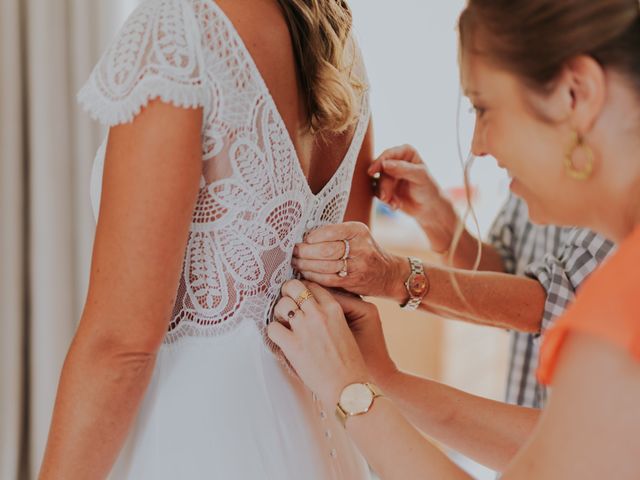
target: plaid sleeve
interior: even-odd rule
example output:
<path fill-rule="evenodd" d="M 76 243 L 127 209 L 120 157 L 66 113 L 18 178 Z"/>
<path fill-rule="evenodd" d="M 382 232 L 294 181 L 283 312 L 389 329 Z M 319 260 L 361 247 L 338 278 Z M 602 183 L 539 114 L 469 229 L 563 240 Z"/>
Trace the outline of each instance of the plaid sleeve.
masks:
<path fill-rule="evenodd" d="M 493 246 L 502 258 L 507 273 L 515 273 L 517 263 L 515 247 L 517 241 L 516 236 L 516 230 L 518 222 L 523 218 L 527 218 L 526 213 L 524 216 L 520 210 L 522 209 L 521 200 L 511 194 L 496 217 L 487 238 L 487 243 Z"/>
<path fill-rule="evenodd" d="M 564 229 L 562 234 L 565 238 L 562 248 L 558 255 L 546 254 L 541 260 L 534 262 L 527 267 L 526 275 L 538 280 L 547 293 L 541 329 L 541 333 L 551 326 L 558 316 L 562 314 L 573 300 L 577 290 L 584 281 L 596 268 L 614 249 L 614 244 L 609 240 L 586 229 L 571 228 Z"/>

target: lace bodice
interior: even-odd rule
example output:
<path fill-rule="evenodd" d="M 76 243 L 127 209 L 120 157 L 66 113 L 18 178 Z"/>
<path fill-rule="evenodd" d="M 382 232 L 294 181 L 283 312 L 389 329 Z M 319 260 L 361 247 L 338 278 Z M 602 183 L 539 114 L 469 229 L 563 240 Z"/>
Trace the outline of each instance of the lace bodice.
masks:
<path fill-rule="evenodd" d="M 210 336 L 229 332 L 241 322 L 254 321 L 263 332 L 283 282 L 292 277 L 291 259 L 293 247 L 310 228 L 342 221 L 348 200 L 354 167 L 368 124 L 368 100 L 365 92 L 361 104 L 361 112 L 351 145 L 341 165 L 322 191 L 314 195 L 308 185 L 286 127 L 252 58 L 232 24 L 213 0 L 146 0 L 129 18 L 79 94 L 79 100 L 94 117 L 108 126 L 131 121 L 149 100 L 155 98 L 183 107 L 203 107 L 202 155 L 203 161 L 200 191 L 192 219 L 179 288 L 165 343 L 172 343 L 186 336 Z M 93 184 L 94 193 L 99 196 L 100 173 L 104 158 L 104 144 L 96 156 L 97 181 Z M 364 81 L 364 71 L 361 62 L 356 63 Z"/>

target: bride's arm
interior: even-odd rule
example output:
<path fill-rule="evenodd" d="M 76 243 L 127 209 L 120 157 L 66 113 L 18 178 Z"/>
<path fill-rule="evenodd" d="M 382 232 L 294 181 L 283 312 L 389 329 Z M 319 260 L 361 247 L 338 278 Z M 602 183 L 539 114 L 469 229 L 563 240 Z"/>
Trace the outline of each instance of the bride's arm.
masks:
<path fill-rule="evenodd" d="M 354 172 L 350 197 L 345 216 L 345 222 L 360 222 L 370 226 L 372 205 L 373 201 L 373 191 L 371 183 L 371 179 L 367 171 L 374 158 L 373 125 L 370 120 L 359 154 Z"/>
<path fill-rule="evenodd" d="M 181 109 L 156 101 L 150 103 L 134 121 L 111 129 L 104 172 L 101 207 L 94 246 L 88 295 L 80 323 L 66 358 L 61 377 L 47 446 L 40 474 L 40 479 L 99 479 L 107 476 L 132 424 L 152 373 L 157 351 L 165 334 L 175 298 L 192 213 L 197 197 L 201 172 L 201 139 L 202 109 Z"/>

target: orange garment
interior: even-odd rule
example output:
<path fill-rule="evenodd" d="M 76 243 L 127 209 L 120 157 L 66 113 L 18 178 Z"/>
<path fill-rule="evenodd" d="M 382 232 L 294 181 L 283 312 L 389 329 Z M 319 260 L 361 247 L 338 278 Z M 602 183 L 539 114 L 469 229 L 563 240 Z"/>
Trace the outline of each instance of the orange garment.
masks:
<path fill-rule="evenodd" d="M 541 383 L 548 384 L 552 382 L 555 369 L 564 341 L 568 333 L 576 331 L 589 334 L 614 344 L 627 351 L 640 362 L 640 225 L 620 246 L 618 251 L 586 281 L 578 293 L 575 302 L 546 334 L 541 348 L 538 378 Z"/>

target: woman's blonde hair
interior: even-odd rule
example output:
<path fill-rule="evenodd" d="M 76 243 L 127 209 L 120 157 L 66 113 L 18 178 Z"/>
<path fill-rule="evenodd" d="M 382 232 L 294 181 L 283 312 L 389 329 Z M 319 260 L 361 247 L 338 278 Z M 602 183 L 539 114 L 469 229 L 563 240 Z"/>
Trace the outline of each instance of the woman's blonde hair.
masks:
<path fill-rule="evenodd" d="M 358 94 L 364 87 L 353 75 L 353 65 L 356 60 L 356 53 L 347 51 L 350 44 L 355 50 L 355 43 L 351 40 L 352 18 L 351 11 L 346 2 L 341 0 L 278 0 L 287 20 L 293 44 L 299 81 L 305 100 L 308 119 L 308 128 L 315 133 L 343 133 L 357 120 Z"/>

